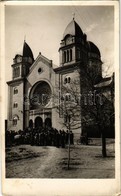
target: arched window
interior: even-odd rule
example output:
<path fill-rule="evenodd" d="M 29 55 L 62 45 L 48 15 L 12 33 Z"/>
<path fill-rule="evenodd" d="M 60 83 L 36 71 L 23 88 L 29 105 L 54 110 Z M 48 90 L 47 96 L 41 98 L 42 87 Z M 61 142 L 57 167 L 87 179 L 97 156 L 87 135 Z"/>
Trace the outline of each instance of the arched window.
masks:
<path fill-rule="evenodd" d="M 71 82 L 71 78 L 68 76 L 66 76 L 64 80 L 64 84 L 70 83 Z"/>
<path fill-rule="evenodd" d="M 66 51 L 64 51 L 64 64 L 66 61 Z"/>
<path fill-rule="evenodd" d="M 19 107 L 18 106 L 18 103 L 16 101 L 13 106 L 15 108 Z"/>
<path fill-rule="evenodd" d="M 67 62 L 69 62 L 69 50 L 67 50 Z"/>
<path fill-rule="evenodd" d="M 72 95 L 68 94 L 68 100 L 71 101 L 71 96 Z"/>
<path fill-rule="evenodd" d="M 15 78 L 20 76 L 20 67 L 15 67 L 13 71 L 13 77 Z"/>
<path fill-rule="evenodd" d="M 65 101 L 71 101 L 71 94 L 69 93 L 68 92 L 65 96 Z"/>
<path fill-rule="evenodd" d="M 70 61 L 72 61 L 72 49 L 70 49 Z"/>
<path fill-rule="evenodd" d="M 65 96 L 61 95 L 61 101 L 64 101 L 64 97 Z"/>
<path fill-rule="evenodd" d="M 68 95 L 66 93 L 65 97 L 65 101 L 68 101 Z"/>
<path fill-rule="evenodd" d="M 16 114 L 13 118 L 13 126 L 16 126 L 17 124 L 17 120 L 18 122 L 19 118 Z"/>
<path fill-rule="evenodd" d="M 14 69 L 14 77 L 16 77 L 16 66 Z"/>
<path fill-rule="evenodd" d="M 70 83 L 71 79 L 72 78 L 68 77 L 68 83 Z"/>
<path fill-rule="evenodd" d="M 15 69 L 15 77 L 17 77 L 17 66 Z"/>
<path fill-rule="evenodd" d="M 17 68 L 16 72 L 17 70 L 16 77 L 18 77 L 20 76 L 20 67 L 17 67 Z"/>
<path fill-rule="evenodd" d="M 67 76 L 64 80 L 64 84 L 67 84 Z"/>
<path fill-rule="evenodd" d="M 18 90 L 16 86 L 14 89 L 14 94 L 18 94 Z"/>
<path fill-rule="evenodd" d="M 64 123 L 67 123 L 67 115 L 64 115 Z"/>
<path fill-rule="evenodd" d="M 72 61 L 72 49 L 69 50 L 65 51 L 64 51 L 63 55 L 63 59 L 64 63 Z"/>

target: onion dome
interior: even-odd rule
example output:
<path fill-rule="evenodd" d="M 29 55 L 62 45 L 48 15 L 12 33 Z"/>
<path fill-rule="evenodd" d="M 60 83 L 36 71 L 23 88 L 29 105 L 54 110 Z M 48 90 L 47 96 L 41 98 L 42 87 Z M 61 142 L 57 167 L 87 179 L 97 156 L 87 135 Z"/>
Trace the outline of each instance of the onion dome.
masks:
<path fill-rule="evenodd" d="M 100 58 L 100 55 L 101 57 L 100 52 L 97 46 L 92 42 L 88 41 L 87 43 L 88 45 L 88 49 L 90 53 L 93 53 L 99 55 Z"/>
<path fill-rule="evenodd" d="M 28 44 L 24 41 L 23 50 L 23 57 L 28 57 L 29 59 L 29 56 L 32 60 L 33 62 L 34 60 L 34 59 L 32 51 Z"/>
<path fill-rule="evenodd" d="M 68 25 L 65 30 L 63 35 L 63 39 L 68 35 L 70 35 L 74 36 L 79 37 L 83 36 L 83 33 L 80 27 L 75 21 L 74 18 Z"/>

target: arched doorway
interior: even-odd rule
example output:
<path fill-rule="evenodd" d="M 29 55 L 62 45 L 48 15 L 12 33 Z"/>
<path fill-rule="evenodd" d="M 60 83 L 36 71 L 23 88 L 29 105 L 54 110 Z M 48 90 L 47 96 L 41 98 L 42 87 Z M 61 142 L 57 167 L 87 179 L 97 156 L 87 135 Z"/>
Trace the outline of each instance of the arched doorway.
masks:
<path fill-rule="evenodd" d="M 32 128 L 33 128 L 33 120 L 29 120 L 29 127 Z"/>
<path fill-rule="evenodd" d="M 45 127 L 47 128 L 51 128 L 52 127 L 52 123 L 51 118 L 46 118 L 45 121 Z"/>
<path fill-rule="evenodd" d="M 35 128 L 43 127 L 43 121 L 41 117 L 36 117 L 35 122 Z"/>

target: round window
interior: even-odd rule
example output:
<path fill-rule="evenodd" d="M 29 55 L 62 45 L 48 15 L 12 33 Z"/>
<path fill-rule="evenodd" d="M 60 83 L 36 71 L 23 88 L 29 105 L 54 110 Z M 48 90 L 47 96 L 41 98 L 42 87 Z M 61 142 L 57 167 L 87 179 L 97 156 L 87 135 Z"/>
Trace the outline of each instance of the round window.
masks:
<path fill-rule="evenodd" d="M 40 81 L 42 82 L 37 83 L 33 88 L 30 94 L 30 104 L 31 104 L 30 108 L 33 109 L 37 109 L 38 107 L 42 107 L 47 105 L 49 102 L 51 98 L 51 89 L 48 83 L 44 81 Z"/>
<path fill-rule="evenodd" d="M 39 68 L 38 71 L 39 75 L 42 71 L 42 68 Z"/>

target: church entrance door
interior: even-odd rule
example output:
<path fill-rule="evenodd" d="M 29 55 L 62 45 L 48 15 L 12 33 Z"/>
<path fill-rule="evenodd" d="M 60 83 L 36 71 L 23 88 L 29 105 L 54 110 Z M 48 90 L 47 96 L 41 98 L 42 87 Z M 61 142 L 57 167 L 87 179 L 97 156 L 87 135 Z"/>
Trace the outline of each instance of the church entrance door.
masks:
<path fill-rule="evenodd" d="M 41 117 L 36 117 L 35 120 L 35 128 L 43 127 L 43 121 Z"/>
<path fill-rule="evenodd" d="M 29 127 L 32 128 L 33 128 L 33 121 L 31 120 L 29 120 Z"/>
<path fill-rule="evenodd" d="M 51 128 L 52 127 L 52 123 L 51 118 L 46 118 L 45 121 L 45 127 L 47 128 Z"/>

